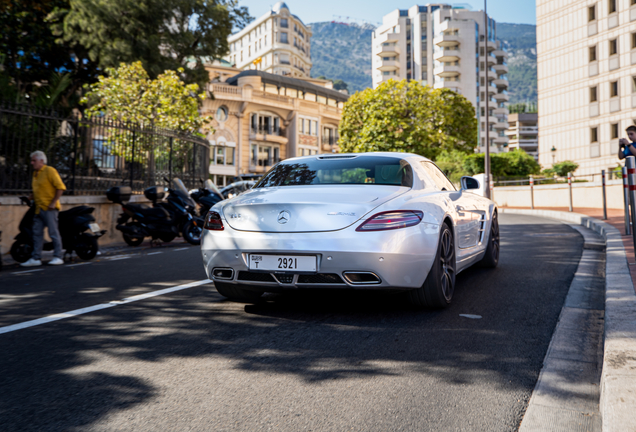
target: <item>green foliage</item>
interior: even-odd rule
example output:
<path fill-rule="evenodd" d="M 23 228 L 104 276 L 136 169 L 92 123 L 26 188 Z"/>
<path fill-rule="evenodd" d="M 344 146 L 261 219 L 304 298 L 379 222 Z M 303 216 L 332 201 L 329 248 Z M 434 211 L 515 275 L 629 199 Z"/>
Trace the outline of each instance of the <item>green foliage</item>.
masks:
<path fill-rule="evenodd" d="M 536 113 L 538 112 L 537 105 L 536 103 L 532 103 L 529 102 L 525 103 L 520 103 L 510 104 L 508 108 L 510 113 Z"/>
<path fill-rule="evenodd" d="M 466 171 L 464 167 L 464 161 L 467 157 L 466 153 L 456 150 L 452 150 L 448 151 L 447 150 L 440 152 L 435 161 L 437 165 L 453 183 L 459 183 L 461 177 L 465 175 Z"/>
<path fill-rule="evenodd" d="M 567 160 L 561 162 L 555 163 L 552 168 L 558 176 L 567 176 L 568 173 L 576 171 L 579 166 L 578 164 L 572 161 Z"/>
<path fill-rule="evenodd" d="M 516 149 L 509 152 L 491 154 L 491 172 L 494 177 L 526 177 L 532 174 L 538 174 L 540 171 L 540 166 L 534 159 L 534 158 L 522 150 Z M 441 152 L 435 161 L 437 164 L 453 182 L 458 182 L 462 176 L 472 176 L 480 173 L 484 173 L 485 169 L 484 165 L 485 157 L 484 153 L 478 153 L 466 154 L 455 150 Z"/>
<path fill-rule="evenodd" d="M 348 90 L 348 84 L 342 80 L 338 79 L 334 80 L 328 78 L 323 75 L 316 77 L 318 79 L 328 80 L 332 82 L 333 84 L 333 88 L 336 90 Z"/>
<path fill-rule="evenodd" d="M 16 102 L 34 101 L 39 105 L 51 106 L 50 92 L 55 92 L 55 103 L 64 107 L 71 108 L 78 102 L 74 95 L 83 83 L 90 82 L 95 78 L 97 65 L 87 60 L 84 52 L 81 47 L 69 43 L 59 44 L 51 30 L 51 25 L 47 18 L 56 8 L 68 7 L 68 0 L 3 0 L 0 4 L 0 63 L 0 98 Z M 42 93 L 42 87 L 47 87 L 46 92 Z"/>
<path fill-rule="evenodd" d="M 90 59 L 98 63 L 101 69 L 116 67 L 121 63 L 141 61 L 151 77 L 155 78 L 165 71 L 183 68 L 186 82 L 206 83 L 209 79 L 203 64 L 207 58 L 221 58 L 229 49 L 227 39 L 234 27 L 240 28 L 251 20 L 245 7 L 238 7 L 236 0 L 172 0 L 168 4 L 162 0 L 68 0 L 68 7 L 57 7 L 50 17 L 54 23 L 53 28 L 60 42 L 77 44 L 86 48 Z"/>
<path fill-rule="evenodd" d="M 372 51 L 371 46 L 373 27 L 367 26 L 348 25 L 340 23 L 322 22 L 309 24 L 313 33 L 311 41 L 312 76 L 325 76 L 335 80 L 341 80 L 347 83 L 349 92 L 351 93 L 372 87 L 371 69 Z"/>
<path fill-rule="evenodd" d="M 508 78 L 510 83 L 509 94 L 511 104 L 528 102 L 532 103 L 536 103 L 537 99 L 537 76 L 536 53 L 536 25 L 497 23 L 497 39 L 504 41 L 509 53 L 509 58 L 508 63 L 509 69 Z"/>
<path fill-rule="evenodd" d="M 168 70 L 161 74 L 154 80 L 150 79 L 141 62 L 137 62 L 130 64 L 122 63 L 118 69 L 110 68 L 106 70 L 107 76 L 100 76 L 97 83 L 88 86 L 88 92 L 81 102 L 90 105 L 85 114 L 89 117 L 104 115 L 108 118 L 124 122 L 133 122 L 146 127 L 150 126 L 166 129 L 177 130 L 196 134 L 209 119 L 199 115 L 198 105 L 205 97 L 205 93 L 198 94 L 199 88 L 197 84 L 184 84 L 175 71 Z"/>
<path fill-rule="evenodd" d="M 391 151 L 416 153 L 434 159 L 441 151 L 454 149 L 465 152 L 471 152 L 477 144 L 477 122 L 472 104 L 464 97 L 448 89 L 432 89 L 416 82 L 390 80 L 373 89 L 367 89 L 351 96 L 344 107 L 339 129 L 341 152 Z"/>

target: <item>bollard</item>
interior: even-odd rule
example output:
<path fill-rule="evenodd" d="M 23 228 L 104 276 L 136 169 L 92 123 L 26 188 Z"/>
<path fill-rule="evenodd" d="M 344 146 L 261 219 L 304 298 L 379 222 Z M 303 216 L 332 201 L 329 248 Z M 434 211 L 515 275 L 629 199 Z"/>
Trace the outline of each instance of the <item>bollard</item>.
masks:
<path fill-rule="evenodd" d="M 534 209 L 534 199 L 533 192 L 534 180 L 532 175 L 530 175 L 529 178 L 530 191 L 531 203 L 531 209 Z"/>
<path fill-rule="evenodd" d="M 573 212 L 573 206 L 572 187 L 572 174 L 570 171 L 567 175 L 568 184 L 569 190 L 569 212 Z"/>
<path fill-rule="evenodd" d="M 622 174 L 624 197 L 624 208 L 625 230 L 625 235 L 631 235 L 631 231 L 630 226 L 631 224 L 629 206 L 629 190 L 627 178 L 627 168 L 622 166 Z"/>
<path fill-rule="evenodd" d="M 631 214 L 632 231 L 632 235 L 634 240 L 634 244 L 636 245 L 636 230 L 633 228 L 636 227 L 636 222 L 633 220 L 636 216 L 636 160 L 634 156 L 627 156 L 626 161 L 627 173 L 629 189 L 629 199 Z M 636 253 L 636 247 L 635 249 L 635 255 Z"/>
<path fill-rule="evenodd" d="M 602 189 L 603 209 L 603 220 L 607 220 L 607 216 L 606 197 L 606 181 L 605 170 L 601 170 L 602 184 Z"/>

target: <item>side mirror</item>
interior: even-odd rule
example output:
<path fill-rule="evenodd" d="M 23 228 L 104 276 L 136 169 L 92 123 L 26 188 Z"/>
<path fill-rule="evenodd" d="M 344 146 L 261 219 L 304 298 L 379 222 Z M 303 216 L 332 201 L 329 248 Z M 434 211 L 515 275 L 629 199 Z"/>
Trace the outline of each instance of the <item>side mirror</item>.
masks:
<path fill-rule="evenodd" d="M 466 190 L 479 189 L 480 185 L 478 180 L 472 177 L 468 176 L 463 176 L 460 181 L 462 190 Z"/>

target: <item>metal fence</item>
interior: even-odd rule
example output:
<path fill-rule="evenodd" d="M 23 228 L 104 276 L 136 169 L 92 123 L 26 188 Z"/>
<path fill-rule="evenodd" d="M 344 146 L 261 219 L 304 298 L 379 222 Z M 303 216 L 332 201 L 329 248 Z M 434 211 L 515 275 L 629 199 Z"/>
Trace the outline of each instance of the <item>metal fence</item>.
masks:
<path fill-rule="evenodd" d="M 180 177 L 188 187 L 195 187 L 201 179 L 209 178 L 209 143 L 204 139 L 190 134 L 127 123 L 117 122 L 102 118 L 88 120 L 75 116 L 66 116 L 53 109 L 41 109 L 26 105 L 0 103 L 0 195 L 26 194 L 31 191 L 32 170 L 30 164 L 30 154 L 37 149 L 47 154 L 48 164 L 57 169 L 68 189 L 67 193 L 76 195 L 85 194 L 95 195 L 102 194 L 110 187 L 123 184 L 129 185 L 137 194 L 149 186 L 164 184 L 164 178 Z"/>
<path fill-rule="evenodd" d="M 494 186 L 526 186 L 530 185 L 530 180 L 532 177 L 533 185 L 548 184 L 568 184 L 568 176 L 540 176 L 512 177 L 495 177 L 493 180 Z M 595 174 L 572 175 L 571 180 L 576 183 L 581 182 L 589 182 L 602 181 L 602 173 L 593 173 Z M 620 170 L 607 171 L 605 175 L 608 181 L 609 180 L 621 179 L 622 177 Z"/>

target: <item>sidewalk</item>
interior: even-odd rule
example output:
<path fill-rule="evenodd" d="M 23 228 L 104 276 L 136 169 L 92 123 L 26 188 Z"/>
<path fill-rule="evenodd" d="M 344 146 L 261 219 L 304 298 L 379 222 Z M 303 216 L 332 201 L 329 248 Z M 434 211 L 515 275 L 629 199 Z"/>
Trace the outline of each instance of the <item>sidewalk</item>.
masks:
<path fill-rule="evenodd" d="M 629 266 L 630 274 L 636 290 L 636 259 L 634 251 L 633 235 L 625 235 L 625 231 L 624 214 L 623 210 L 615 209 L 607 209 L 608 220 L 603 221 L 610 224 L 620 232 Z M 603 210 L 595 208 L 579 208 L 572 208 L 574 213 L 584 214 L 599 220 L 603 220 Z M 535 207 L 535 210 L 545 210 L 566 212 L 570 211 L 568 207 Z M 529 207 L 501 207 L 504 209 L 520 209 L 529 210 Z"/>

